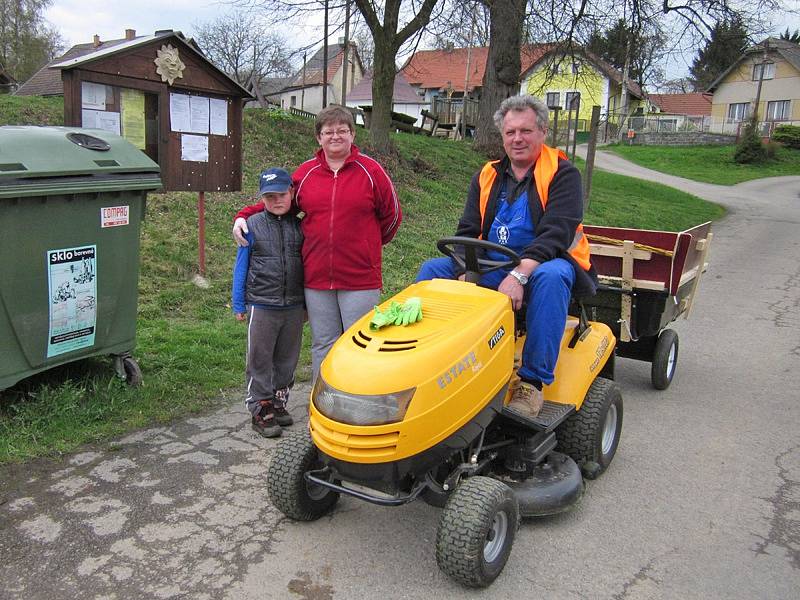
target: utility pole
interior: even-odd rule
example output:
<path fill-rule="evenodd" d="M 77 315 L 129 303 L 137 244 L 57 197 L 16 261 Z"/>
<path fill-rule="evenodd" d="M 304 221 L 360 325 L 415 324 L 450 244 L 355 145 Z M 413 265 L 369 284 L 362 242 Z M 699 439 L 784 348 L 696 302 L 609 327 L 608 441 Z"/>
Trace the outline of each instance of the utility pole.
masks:
<path fill-rule="evenodd" d="M 346 106 L 347 89 L 348 59 L 349 35 L 350 5 L 350 0 L 346 0 L 345 5 L 346 14 L 345 17 L 344 42 L 342 66 L 342 90 L 341 105 Z"/>
<path fill-rule="evenodd" d="M 767 64 L 771 64 L 768 62 L 769 44 L 768 38 L 764 43 L 764 51 L 762 61 L 760 65 L 760 71 L 755 100 L 755 104 L 753 112 L 753 127 L 757 132 L 758 122 L 758 113 L 765 69 Z"/>
<path fill-rule="evenodd" d="M 323 84 L 322 93 L 322 107 L 323 109 L 327 107 L 327 80 L 328 58 L 328 27 L 329 5 L 329 0 L 325 0 L 324 5 L 324 29 L 323 52 L 323 67 L 322 71 L 323 75 L 322 86 Z"/>
<path fill-rule="evenodd" d="M 304 98 L 306 82 L 306 66 L 307 56 L 304 51 L 303 58 L 302 80 L 301 95 L 301 103 L 300 110 L 304 110 Z"/>
<path fill-rule="evenodd" d="M 461 135 L 462 139 L 466 139 L 467 125 L 467 96 L 470 72 L 471 54 L 474 33 L 476 24 L 475 19 L 475 9 L 472 12 L 472 20 L 469 41 L 467 51 L 466 69 L 464 90 L 462 106 L 462 130 Z"/>

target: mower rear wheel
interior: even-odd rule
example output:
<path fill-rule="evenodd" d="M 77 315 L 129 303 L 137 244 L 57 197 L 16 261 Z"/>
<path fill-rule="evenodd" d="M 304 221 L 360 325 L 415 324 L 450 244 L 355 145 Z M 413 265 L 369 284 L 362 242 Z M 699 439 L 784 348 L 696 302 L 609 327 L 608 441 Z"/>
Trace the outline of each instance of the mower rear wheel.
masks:
<path fill-rule="evenodd" d="M 605 471 L 612 461 L 618 446 L 622 428 L 623 416 L 623 403 L 619 387 L 614 381 L 598 377 L 591 385 L 579 410 L 558 427 L 556 431 L 558 442 L 557 449 L 571 457 L 581 468 L 586 479 L 596 479 Z"/>
<path fill-rule="evenodd" d="M 505 484 L 489 477 L 475 476 L 464 481 L 453 491 L 443 510 L 437 532 L 436 553 L 437 563 L 442 571 L 461 584 L 471 587 L 487 587 L 501 573 L 508 559 L 519 524 L 519 508 L 513 491 Z"/>
<path fill-rule="evenodd" d="M 309 430 L 294 432 L 282 440 L 276 447 L 268 470 L 267 487 L 270 498 L 275 507 L 290 518 L 303 521 L 313 521 L 330 511 L 338 500 L 340 494 L 327 488 L 305 481 L 304 474 L 308 471 L 321 468 L 317 450 L 312 441 Z"/>
<path fill-rule="evenodd" d="M 679 343 L 678 335 L 673 329 L 664 329 L 658 337 L 654 350 L 651 369 L 651 381 L 654 388 L 660 390 L 664 390 L 668 388 L 675 374 L 677 363 Z"/>

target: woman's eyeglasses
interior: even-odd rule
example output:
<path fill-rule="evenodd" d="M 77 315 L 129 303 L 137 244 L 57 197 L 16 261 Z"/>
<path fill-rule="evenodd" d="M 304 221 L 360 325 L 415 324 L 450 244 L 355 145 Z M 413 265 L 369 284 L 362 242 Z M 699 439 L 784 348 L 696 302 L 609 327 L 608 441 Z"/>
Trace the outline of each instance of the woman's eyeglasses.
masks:
<path fill-rule="evenodd" d="M 331 138 L 335 136 L 344 137 L 350 134 L 351 132 L 349 129 L 343 128 L 342 129 L 322 131 L 320 133 L 321 136 L 327 138 Z"/>

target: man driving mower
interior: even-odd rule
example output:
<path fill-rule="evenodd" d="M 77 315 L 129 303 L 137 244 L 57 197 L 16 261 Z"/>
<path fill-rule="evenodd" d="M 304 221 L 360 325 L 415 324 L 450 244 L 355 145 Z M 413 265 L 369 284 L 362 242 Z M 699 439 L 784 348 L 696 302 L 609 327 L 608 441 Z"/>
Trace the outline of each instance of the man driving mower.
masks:
<path fill-rule="evenodd" d="M 527 335 L 522 354 L 522 363 L 517 373 L 521 380 L 507 408 L 527 417 L 537 416 L 543 404 L 542 385 L 552 384 L 571 295 L 578 297 L 594 295 L 598 278 L 590 262 L 588 241 L 582 232 L 583 202 L 580 172 L 568 161 L 564 153 L 544 144 L 549 122 L 548 109 L 544 102 L 529 95 L 518 95 L 503 101 L 493 118 L 501 133 L 505 155 L 501 160 L 488 162 L 472 179 L 464 210 L 455 235 L 487 240 L 513 249 L 523 260 L 511 271 L 499 270 L 483 275 L 480 286 L 495 289 L 509 296 L 515 311 L 525 306 Z M 438 278 L 463 279 L 463 271 L 452 258 L 433 258 L 422 264 L 416 281 Z M 487 250 L 486 258 L 499 261 L 504 257 Z"/>

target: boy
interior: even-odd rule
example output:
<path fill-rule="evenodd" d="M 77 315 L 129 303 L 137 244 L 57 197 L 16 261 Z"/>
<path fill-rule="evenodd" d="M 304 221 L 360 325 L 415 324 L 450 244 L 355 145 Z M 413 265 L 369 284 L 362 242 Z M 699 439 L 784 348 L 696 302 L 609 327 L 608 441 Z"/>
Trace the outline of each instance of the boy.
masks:
<path fill-rule="evenodd" d="M 303 269 L 301 251 L 303 239 L 298 219 L 292 205 L 293 193 L 291 176 L 284 169 L 270 168 L 260 174 L 259 193 L 266 209 L 247 219 L 249 245 L 238 248 L 233 277 L 232 306 L 237 320 L 244 322 L 249 311 L 245 404 L 252 416 L 252 428 L 263 437 L 281 436 L 283 426 L 291 425 L 294 421 L 285 408 L 300 352 L 304 311 Z"/>

